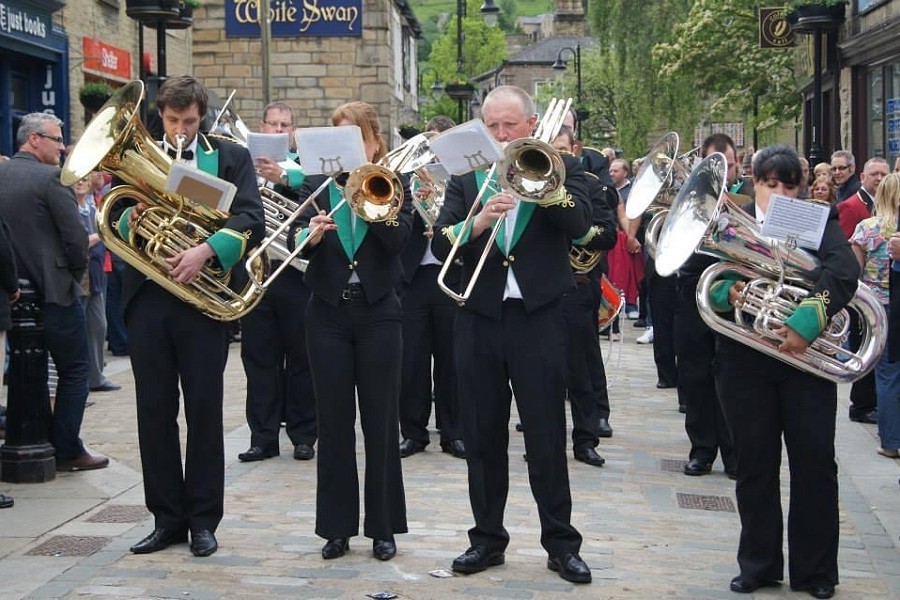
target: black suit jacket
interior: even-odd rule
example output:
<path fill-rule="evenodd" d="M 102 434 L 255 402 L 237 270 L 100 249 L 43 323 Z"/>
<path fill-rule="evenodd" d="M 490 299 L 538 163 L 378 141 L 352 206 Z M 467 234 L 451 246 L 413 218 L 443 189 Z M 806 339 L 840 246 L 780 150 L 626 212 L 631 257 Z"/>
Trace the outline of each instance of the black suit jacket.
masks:
<path fill-rule="evenodd" d="M 588 194 L 584 171 L 578 159 L 564 154 L 563 159 L 566 169 L 565 187 L 574 205 L 537 206 L 517 243 L 506 257 L 493 243 L 472 295 L 463 308 L 491 318 L 500 319 L 508 269 L 512 267 L 523 296 L 526 311 L 531 312 L 555 300 L 575 285 L 569 261 L 569 247 L 572 240 L 584 236 L 591 223 L 591 204 Z M 451 228 L 464 220 L 478 194 L 475 173 L 470 173 L 460 177 L 454 175 L 449 182 L 443 206 L 435 226 L 433 251 L 440 260 L 446 260 L 452 245 L 450 238 L 444 233 L 444 228 Z M 459 254 L 463 261 L 461 285 L 465 286 L 470 279 L 489 236 L 489 229 L 475 240 L 461 245 Z"/>
<path fill-rule="evenodd" d="M 430 238 L 425 236 L 426 226 L 420 214 L 415 210 L 410 238 L 406 244 L 401 255 L 401 260 L 403 268 L 403 283 L 408 284 L 412 281 L 419 267 Z M 460 278 L 460 267 L 461 261 L 457 261 L 447 272 L 446 283 L 452 287 L 457 286 Z"/>
<path fill-rule="evenodd" d="M 60 168 L 42 163 L 32 153 L 18 152 L 10 160 L 0 162 L 0 215 L 9 225 L 19 276 L 28 279 L 37 289 L 43 301 L 68 307 L 84 294 L 81 282 L 88 264 L 88 237 L 79 214 L 72 188 L 64 186 L 60 180 Z"/>
<path fill-rule="evenodd" d="M 584 170 L 597 176 L 601 182 L 607 185 L 614 186 L 614 183 L 609 173 L 609 162 L 605 155 L 598 151 L 592 148 L 584 148 L 581 155 L 582 163 Z"/>
<path fill-rule="evenodd" d="M 305 249 L 303 253 L 310 261 L 305 274 L 305 282 L 316 296 L 335 307 L 339 304 L 342 291 L 346 286 L 353 271 L 357 273 L 369 304 L 375 303 L 397 287 L 403 274 L 400 255 L 409 238 L 412 227 L 414 210 L 408 185 L 403 181 L 404 203 L 393 225 L 389 222 L 369 223 L 366 236 L 351 261 L 347 256 L 336 231 L 327 231 L 319 244 Z M 325 181 L 326 176 L 307 176 L 299 193 L 299 201 L 304 201 Z M 309 226 L 309 221 L 316 213 L 314 207 L 308 207 L 290 230 L 289 243 L 293 248 L 297 231 Z M 329 191 L 327 187 L 315 201 L 325 211 L 330 213 Z"/>
<path fill-rule="evenodd" d="M 17 270 L 11 240 L 11 234 L 5 221 L 0 217 L 0 290 L 3 294 L 0 298 L 0 331 L 5 331 L 11 328 L 11 314 L 9 297 L 19 289 Z"/>
<path fill-rule="evenodd" d="M 254 166 L 249 153 L 245 148 L 220 138 L 208 138 L 210 145 L 219 151 L 218 177 L 234 184 L 238 188 L 230 209 L 230 215 L 223 227 L 248 236 L 247 250 L 257 246 L 265 236 L 264 213 L 259 194 Z M 122 300 L 125 311 L 129 302 L 147 280 L 146 275 L 127 264 L 123 274 L 123 285 Z M 136 202 L 123 201 L 112 211 L 111 219 L 116 222 L 124 209 Z M 244 268 L 243 258 L 233 268 L 237 275 L 241 275 Z M 240 276 L 232 278 L 238 281 L 246 281 L 246 277 Z M 121 181 L 114 181 L 113 186 L 121 184 Z"/>
<path fill-rule="evenodd" d="M 609 251 L 614 247 L 617 241 L 617 223 L 615 211 L 609 207 L 611 199 L 617 200 L 618 196 L 614 186 L 602 183 L 599 178 L 591 173 L 586 173 L 587 188 L 592 207 L 592 225 L 595 229 L 596 233 L 588 242 L 583 245 L 586 249 L 598 251 Z"/>

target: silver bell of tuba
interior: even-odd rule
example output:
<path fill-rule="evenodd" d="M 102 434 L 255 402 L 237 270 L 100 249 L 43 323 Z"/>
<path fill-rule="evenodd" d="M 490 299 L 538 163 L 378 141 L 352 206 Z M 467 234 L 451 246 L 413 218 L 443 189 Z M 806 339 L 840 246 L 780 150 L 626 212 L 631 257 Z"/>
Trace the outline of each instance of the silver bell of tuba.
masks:
<path fill-rule="evenodd" d="M 821 269 L 818 259 L 810 253 L 762 235 L 756 219 L 741 209 L 731 196 L 725 193 L 727 165 L 724 155 L 715 153 L 703 159 L 692 173 L 673 202 L 659 239 L 656 261 L 657 272 L 662 276 L 672 275 L 695 251 L 713 256 L 724 261 L 711 266 L 701 275 L 697 288 L 697 305 L 704 322 L 714 331 L 797 368 L 836 383 L 849 383 L 861 378 L 874 367 L 887 342 L 882 325 L 886 320 L 884 310 L 871 289 L 860 283 L 854 296 L 846 307 L 833 316 L 824 330 L 801 355 L 781 352 L 777 348 L 784 339 L 775 332 L 809 294 Z M 709 290 L 714 283 L 726 274 L 735 274 L 746 282 L 739 308 L 735 308 L 733 321 L 721 317 L 710 307 Z M 859 314 L 863 330 L 859 350 L 851 351 L 840 348 L 849 335 L 849 309 Z"/>

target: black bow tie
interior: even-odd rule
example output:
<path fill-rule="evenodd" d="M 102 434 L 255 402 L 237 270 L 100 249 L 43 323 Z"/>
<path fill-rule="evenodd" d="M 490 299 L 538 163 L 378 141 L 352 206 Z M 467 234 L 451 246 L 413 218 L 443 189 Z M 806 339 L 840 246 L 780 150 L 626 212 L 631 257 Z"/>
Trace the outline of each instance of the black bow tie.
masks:
<path fill-rule="evenodd" d="M 194 156 L 194 152 L 190 150 L 183 150 L 181 154 L 181 159 L 188 161 L 193 160 Z M 174 161 L 177 157 L 177 151 L 171 147 L 166 150 L 168 154 Z"/>

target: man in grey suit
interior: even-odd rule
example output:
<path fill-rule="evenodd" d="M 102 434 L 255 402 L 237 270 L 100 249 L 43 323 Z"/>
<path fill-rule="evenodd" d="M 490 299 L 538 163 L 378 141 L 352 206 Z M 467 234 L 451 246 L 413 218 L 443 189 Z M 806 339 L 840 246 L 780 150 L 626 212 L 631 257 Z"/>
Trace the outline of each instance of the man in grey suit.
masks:
<path fill-rule="evenodd" d="M 46 113 L 32 113 L 23 117 L 17 133 L 18 152 L 9 160 L 0 162 L 0 215 L 9 225 L 19 276 L 32 282 L 41 298 L 46 344 L 59 375 L 50 439 L 56 451 L 57 471 L 76 471 L 102 468 L 108 465 L 108 458 L 89 455 L 79 437 L 88 391 L 88 353 L 85 314 L 81 299 L 85 295 L 81 282 L 88 264 L 88 238 L 80 218 L 73 191 L 60 182 L 60 153 L 64 148 L 60 119 Z"/>

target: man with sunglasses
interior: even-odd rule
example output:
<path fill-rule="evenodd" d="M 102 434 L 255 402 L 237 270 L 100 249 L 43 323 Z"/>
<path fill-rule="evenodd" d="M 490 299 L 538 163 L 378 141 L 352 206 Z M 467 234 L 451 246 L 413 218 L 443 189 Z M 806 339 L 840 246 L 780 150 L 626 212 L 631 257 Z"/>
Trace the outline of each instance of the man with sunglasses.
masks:
<path fill-rule="evenodd" d="M 23 117 L 17 133 L 18 152 L 8 161 L 0 162 L 0 215 L 10 227 L 19 275 L 33 284 L 40 297 L 46 344 L 58 372 L 58 383 L 49 440 L 55 448 L 57 471 L 77 471 L 104 468 L 109 464 L 106 457 L 89 455 L 79 437 L 88 391 L 88 342 L 83 298 L 85 294 L 82 283 L 88 264 L 88 237 L 80 218 L 73 190 L 60 182 L 60 153 L 65 149 L 60 120 L 52 114 L 32 113 Z"/>
<path fill-rule="evenodd" d="M 836 190 L 836 203 L 842 202 L 857 192 L 861 185 L 860 179 L 855 175 L 855 160 L 854 156 L 850 151 L 844 150 L 838 150 L 833 153 L 831 159 L 831 172 Z"/>

